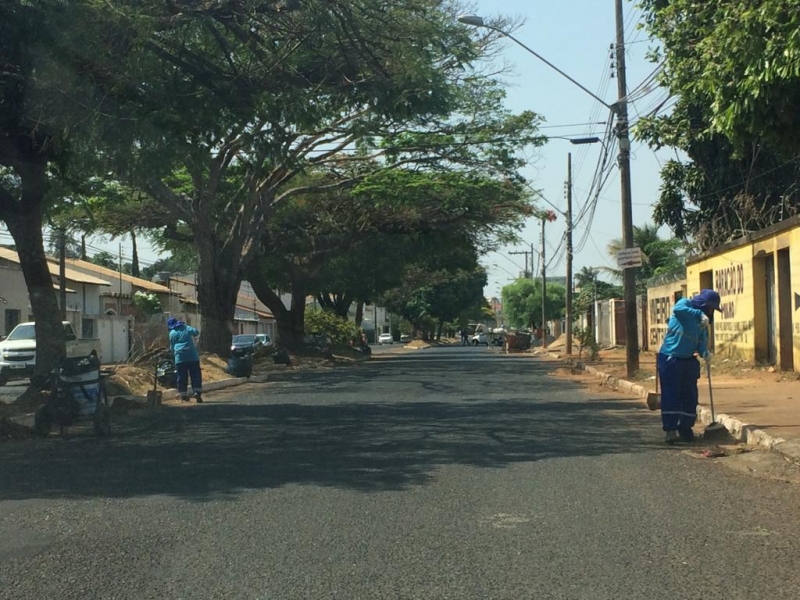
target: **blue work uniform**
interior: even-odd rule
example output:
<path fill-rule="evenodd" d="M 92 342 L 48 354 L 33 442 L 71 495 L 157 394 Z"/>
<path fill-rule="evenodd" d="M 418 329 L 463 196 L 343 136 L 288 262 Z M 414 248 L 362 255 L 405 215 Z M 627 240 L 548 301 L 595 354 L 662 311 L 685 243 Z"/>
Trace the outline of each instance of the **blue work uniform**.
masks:
<path fill-rule="evenodd" d="M 661 403 L 662 425 L 664 431 L 678 431 L 689 434 L 695 423 L 698 403 L 698 391 L 697 382 L 700 377 L 700 363 L 694 355 L 705 356 L 707 351 L 708 331 L 701 321 L 705 312 L 695 307 L 693 300 L 681 299 L 675 304 L 664 341 L 657 357 L 657 367 L 661 385 Z"/>
<path fill-rule="evenodd" d="M 202 378 L 200 366 L 200 357 L 193 339 L 199 335 L 198 330 L 179 321 L 171 325 L 169 336 L 170 346 L 173 353 L 176 369 L 178 391 L 182 398 L 186 399 L 189 379 L 191 379 L 193 392 L 197 395 L 202 394 Z"/>

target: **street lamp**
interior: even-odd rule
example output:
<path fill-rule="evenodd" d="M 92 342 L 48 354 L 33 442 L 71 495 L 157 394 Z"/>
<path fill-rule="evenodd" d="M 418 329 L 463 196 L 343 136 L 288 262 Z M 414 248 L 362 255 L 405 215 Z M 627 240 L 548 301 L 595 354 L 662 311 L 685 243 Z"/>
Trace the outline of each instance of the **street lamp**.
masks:
<path fill-rule="evenodd" d="M 630 172 L 630 150 L 629 127 L 627 112 L 627 88 L 625 62 L 624 28 L 622 0 L 615 0 L 616 40 L 616 56 L 618 95 L 619 100 L 611 105 L 509 33 L 485 21 L 482 17 L 475 15 L 463 15 L 458 17 L 458 22 L 475 27 L 481 27 L 492 30 L 511 40 L 578 87 L 612 112 L 616 117 L 616 132 L 619 143 L 618 163 L 620 172 L 623 237 L 624 248 L 633 248 L 632 198 Z M 639 369 L 638 336 L 636 305 L 635 272 L 632 268 L 623 269 L 624 277 L 624 299 L 626 318 L 626 360 L 628 377 L 632 377 Z"/>

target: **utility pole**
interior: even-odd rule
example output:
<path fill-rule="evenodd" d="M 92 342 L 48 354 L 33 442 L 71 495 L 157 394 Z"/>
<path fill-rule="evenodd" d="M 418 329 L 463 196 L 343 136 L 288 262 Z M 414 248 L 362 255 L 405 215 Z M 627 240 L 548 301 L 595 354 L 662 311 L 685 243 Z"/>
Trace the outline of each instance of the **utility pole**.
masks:
<path fill-rule="evenodd" d="M 117 302 L 117 314 L 121 316 L 122 314 L 122 292 L 123 280 L 122 276 L 123 254 L 122 243 L 119 243 L 119 290 Z"/>
<path fill-rule="evenodd" d="M 545 227 L 547 219 L 543 217 L 542 220 L 541 245 L 542 277 L 542 304 L 541 317 L 542 339 L 542 348 L 546 349 L 547 345 L 546 322 L 546 254 Z"/>
<path fill-rule="evenodd" d="M 618 101 L 616 105 L 617 121 L 617 134 L 619 145 L 618 165 L 620 170 L 623 235 L 623 244 L 625 248 L 634 248 L 633 231 L 631 174 L 630 169 L 630 147 L 627 99 L 623 6 L 622 0 L 615 0 L 616 24 L 616 57 L 618 92 Z M 626 328 L 626 356 L 627 376 L 632 378 L 639 369 L 639 359 L 635 272 L 634 268 L 623 268 L 624 297 Z"/>
<path fill-rule="evenodd" d="M 573 291 L 572 278 L 573 280 L 573 246 L 572 231 L 573 227 L 572 218 L 572 168 L 571 153 L 568 153 L 567 186 L 566 231 L 566 287 L 565 310 L 565 324 L 566 328 L 565 337 L 565 349 L 568 356 L 572 355 L 572 327 L 573 317 L 572 313 Z"/>
<path fill-rule="evenodd" d="M 61 320 L 65 321 L 67 317 L 67 308 L 66 273 L 66 233 L 63 227 L 59 229 L 59 276 L 60 308 Z"/>
<path fill-rule="evenodd" d="M 529 273 L 531 273 L 531 278 L 533 281 L 533 252 L 531 248 L 531 251 L 512 251 L 508 253 L 511 255 L 525 255 L 525 266 L 524 275 L 526 279 Z M 528 258 L 530 254 L 530 272 L 528 266 Z"/>

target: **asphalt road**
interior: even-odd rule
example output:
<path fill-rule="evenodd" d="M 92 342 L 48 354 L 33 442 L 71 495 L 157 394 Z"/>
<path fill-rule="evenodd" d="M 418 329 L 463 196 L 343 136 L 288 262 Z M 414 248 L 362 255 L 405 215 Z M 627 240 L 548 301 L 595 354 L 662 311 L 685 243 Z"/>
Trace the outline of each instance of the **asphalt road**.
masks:
<path fill-rule="evenodd" d="M 797 485 L 752 476 L 662 445 L 657 417 L 626 400 L 589 394 L 570 382 L 546 376 L 552 365 L 532 359 L 502 357 L 489 348 L 458 348 L 392 352 L 356 368 L 288 376 L 284 380 L 208 395 L 208 403 L 137 414 L 117 424 L 113 437 L 99 442 L 80 428 L 68 437 L 0 445 L 0 598 L 7 599 L 422 599 L 769 599 L 800 598 L 800 504 Z"/>

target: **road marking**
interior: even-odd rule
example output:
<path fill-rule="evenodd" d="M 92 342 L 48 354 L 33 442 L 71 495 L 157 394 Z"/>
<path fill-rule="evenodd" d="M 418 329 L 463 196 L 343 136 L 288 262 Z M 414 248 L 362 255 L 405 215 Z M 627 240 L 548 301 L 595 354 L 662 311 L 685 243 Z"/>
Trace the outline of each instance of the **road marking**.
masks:
<path fill-rule="evenodd" d="M 532 520 L 528 517 L 520 514 L 502 513 L 498 513 L 489 517 L 479 519 L 480 525 L 488 525 L 498 529 L 514 529 L 519 525 L 526 524 Z"/>

